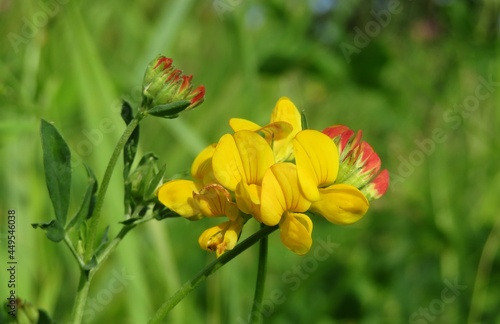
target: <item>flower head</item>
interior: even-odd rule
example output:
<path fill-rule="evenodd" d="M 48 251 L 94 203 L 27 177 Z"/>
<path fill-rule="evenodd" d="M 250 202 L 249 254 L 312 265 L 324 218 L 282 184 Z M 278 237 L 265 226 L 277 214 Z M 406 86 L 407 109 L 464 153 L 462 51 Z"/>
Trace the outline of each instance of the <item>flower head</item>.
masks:
<path fill-rule="evenodd" d="M 380 171 L 380 159 L 369 144 L 361 140 L 361 132 L 356 133 L 344 126 L 333 126 L 322 132 L 315 130 L 302 129 L 301 114 L 288 98 L 284 97 L 278 100 L 268 125 L 260 126 L 245 119 L 230 119 L 230 125 L 235 133 L 223 135 L 217 143 L 209 146 L 195 158 L 191 170 L 193 180 L 175 180 L 165 183 L 158 191 L 158 199 L 169 208 L 186 218 L 227 216 L 227 221 L 205 230 L 199 238 L 199 244 L 204 250 L 215 251 L 218 256 L 234 247 L 245 223 L 251 217 L 268 226 L 279 226 L 282 243 L 296 254 L 303 255 L 309 251 L 312 244 L 313 216 L 321 216 L 335 224 L 351 224 L 361 219 L 369 209 L 369 201 L 380 197 L 386 191 L 388 184 L 388 170 Z M 171 69 L 171 62 L 164 60 L 161 64 Z M 178 73 L 173 70 L 172 79 L 178 78 Z"/>
<path fill-rule="evenodd" d="M 144 75 L 143 88 L 143 105 L 149 114 L 161 117 L 174 118 L 179 113 L 183 111 L 192 109 L 199 105 L 204 101 L 205 91 L 205 86 L 199 86 L 193 89 L 192 80 L 192 75 L 183 75 L 181 70 L 177 69 L 173 66 L 173 60 L 164 56 L 157 56 L 148 66 Z"/>

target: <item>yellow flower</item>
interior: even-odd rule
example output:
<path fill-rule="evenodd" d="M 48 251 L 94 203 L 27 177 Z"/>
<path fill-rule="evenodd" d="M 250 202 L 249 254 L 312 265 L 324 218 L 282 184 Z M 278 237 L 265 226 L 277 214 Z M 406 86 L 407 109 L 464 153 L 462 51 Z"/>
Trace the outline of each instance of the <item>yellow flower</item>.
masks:
<path fill-rule="evenodd" d="M 287 97 L 281 97 L 278 101 L 272 114 L 270 124 L 262 127 L 245 119 L 231 119 L 230 124 L 235 133 L 222 136 L 217 144 L 210 145 L 195 158 L 191 170 L 192 180 L 174 180 L 163 184 L 157 192 L 158 198 L 163 204 L 180 215 L 190 219 L 225 216 L 228 220 L 203 232 L 197 241 L 204 250 L 215 251 L 218 257 L 236 245 L 244 224 L 251 214 L 259 222 L 269 226 L 279 225 L 281 239 L 284 245 L 297 254 L 304 255 L 311 249 L 313 223 L 305 213 L 319 214 L 334 224 L 351 224 L 362 218 L 369 208 L 369 200 L 379 198 L 387 190 L 388 174 L 385 170 L 376 176 L 380 168 L 380 159 L 367 143 L 360 141 L 360 136 L 353 137 L 353 132 L 342 126 L 334 126 L 322 132 L 313 130 L 302 130 L 301 115 L 293 103 Z"/>
<path fill-rule="evenodd" d="M 201 234 L 198 240 L 200 247 L 205 250 L 210 251 L 215 251 L 217 257 L 218 257 L 228 250 L 232 250 L 236 244 L 240 235 L 244 223 L 244 219 L 241 217 L 239 217 L 234 220 L 227 221 L 206 230 Z"/>
<path fill-rule="evenodd" d="M 218 184 L 211 184 L 200 190 L 199 193 L 193 192 L 192 196 L 202 215 L 209 217 L 225 216 L 234 222 L 239 216 L 239 210 L 235 203 L 232 200 L 229 192 L 225 188 Z"/>
<path fill-rule="evenodd" d="M 288 163 L 278 163 L 271 166 L 265 174 L 262 182 L 261 195 L 261 219 L 264 224 L 271 226 L 279 224 L 281 239 L 284 245 L 297 254 L 302 255 L 308 252 L 312 244 L 311 236 L 313 225 L 309 217 L 304 214 L 307 210 L 320 214 L 331 222 L 338 224 L 350 224 L 360 219 L 366 212 L 368 208 L 368 202 L 362 193 L 356 188 L 350 185 L 340 184 L 334 184 L 339 168 L 338 152 L 336 147 L 329 137 L 319 131 L 305 130 L 298 133 L 293 140 L 293 144 L 296 164 Z"/>
<path fill-rule="evenodd" d="M 297 134 L 293 142 L 296 162 L 299 187 L 305 198 L 312 202 L 310 210 L 320 214 L 332 223 L 339 224 L 350 224 L 359 220 L 368 210 L 369 204 L 365 196 L 355 187 L 351 185 L 334 183 L 336 179 L 339 168 L 339 156 L 337 148 L 335 144 L 328 136 L 318 131 L 312 130 L 304 130 Z"/>
<path fill-rule="evenodd" d="M 265 225 L 273 226 L 279 223 L 281 239 L 284 245 L 297 254 L 302 255 L 308 252 L 312 244 L 311 231 L 312 233 L 313 225 L 309 217 L 301 213 L 308 210 L 311 204 L 302 194 L 299 188 L 296 166 L 291 163 L 286 162 L 276 164 L 270 167 L 264 176 L 262 183 L 261 213 L 262 221 Z"/>
<path fill-rule="evenodd" d="M 265 172 L 274 162 L 274 158 L 272 150 L 264 138 L 251 131 L 245 130 L 236 132 L 234 135 L 228 134 L 224 135 L 219 141 L 214 152 L 212 160 L 213 173 L 215 178 L 222 186 L 235 193 L 236 202 L 240 210 L 247 214 L 252 214 L 260 223 L 260 211 L 261 183 Z"/>
<path fill-rule="evenodd" d="M 293 159 L 293 153 L 292 140 L 298 132 L 302 130 L 301 121 L 301 115 L 294 104 L 286 97 L 281 97 L 278 101 L 271 115 L 270 124 L 263 127 L 250 121 L 244 119 L 234 118 L 230 119 L 230 125 L 234 132 L 244 130 L 248 130 L 257 132 L 263 134 L 265 139 L 272 148 L 276 162 L 281 162 Z"/>
<path fill-rule="evenodd" d="M 170 209 L 182 216 L 189 219 L 197 219 L 203 216 L 211 217 L 222 216 L 226 216 L 233 220 L 237 218 L 239 212 L 237 207 L 231 200 L 230 193 L 223 187 L 217 183 L 213 175 L 212 164 L 212 159 L 215 149 L 215 145 L 210 145 L 201 152 L 195 159 L 192 166 L 191 173 L 195 181 L 185 180 L 172 180 L 162 185 L 158 190 L 157 195 L 160 202 Z"/>

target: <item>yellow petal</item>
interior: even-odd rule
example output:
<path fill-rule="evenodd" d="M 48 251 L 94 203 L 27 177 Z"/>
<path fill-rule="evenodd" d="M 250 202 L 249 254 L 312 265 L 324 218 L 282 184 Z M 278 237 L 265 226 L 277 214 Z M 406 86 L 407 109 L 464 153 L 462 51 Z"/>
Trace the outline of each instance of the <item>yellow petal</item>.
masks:
<path fill-rule="evenodd" d="M 243 213 L 252 215 L 257 221 L 261 222 L 260 209 L 261 186 L 252 184 L 249 185 L 242 181 L 237 185 L 235 192 L 235 197 L 238 207 Z"/>
<path fill-rule="evenodd" d="M 240 216 L 237 220 L 229 222 L 229 226 L 225 232 L 223 242 L 217 246 L 216 255 L 218 258 L 225 252 L 233 249 L 235 246 L 240 236 L 244 223 L 244 219 Z"/>
<path fill-rule="evenodd" d="M 263 135 L 269 146 L 273 148 L 274 156 L 278 155 L 279 161 L 284 161 L 285 159 L 284 155 L 290 156 L 293 151 L 293 148 L 291 144 L 291 139 L 295 136 L 296 132 L 293 132 L 294 128 L 289 122 L 281 121 L 273 122 L 265 126 L 261 127 L 259 125 L 245 119 L 233 118 L 229 122 L 231 127 L 235 132 L 243 130 L 248 130 L 256 132 Z M 283 144 L 287 143 L 286 152 Z"/>
<path fill-rule="evenodd" d="M 313 224 L 309 217 L 303 214 L 293 213 L 286 213 L 280 223 L 280 236 L 283 244 L 295 253 L 299 255 L 304 255 L 309 251 L 312 244 L 312 240 L 311 235 L 313 227 Z"/>
<path fill-rule="evenodd" d="M 201 185 L 189 180 L 173 180 L 164 184 L 158 189 L 157 194 L 159 201 L 167 207 L 180 215 L 184 217 L 192 217 L 200 214 L 200 211 L 193 198 L 193 193 L 197 193 L 201 186 Z"/>
<path fill-rule="evenodd" d="M 281 97 L 278 101 L 275 107 L 271 116 L 271 123 L 279 121 L 283 121 L 287 122 L 292 125 L 294 133 L 292 139 L 301 129 L 301 114 L 293 103 L 289 98 L 285 97 Z"/>
<path fill-rule="evenodd" d="M 241 181 L 242 175 L 244 172 L 239 152 L 232 135 L 228 134 L 222 136 L 215 149 L 212 159 L 212 164 L 214 176 L 221 185 L 234 192 L 237 184 Z"/>
<path fill-rule="evenodd" d="M 235 118 L 231 118 L 229 121 L 230 126 L 233 130 L 235 132 L 242 130 L 246 130 L 255 131 L 261 128 L 261 126 L 250 121 L 245 119 Z"/>
<path fill-rule="evenodd" d="M 199 180 L 203 180 L 206 175 L 212 172 L 212 157 L 215 150 L 216 144 L 211 144 L 201 151 L 194 160 L 192 164 L 191 171 L 192 177 Z"/>
<path fill-rule="evenodd" d="M 318 187 L 328 185 L 334 182 L 338 173 L 339 163 L 339 157 L 336 145 L 328 136 L 318 131 L 312 130 L 305 130 L 298 133 L 293 141 L 294 151 L 300 187 L 304 195 L 308 200 L 313 201 L 319 200 L 319 194 Z"/>
<path fill-rule="evenodd" d="M 203 215 L 208 217 L 227 216 L 230 220 L 234 220 L 238 217 L 239 213 L 238 207 L 232 202 L 230 194 L 225 188 L 220 185 L 216 184 L 212 184 L 207 186 L 200 190 L 199 194 L 194 192 L 193 197 L 197 204 L 200 210 Z"/>
<path fill-rule="evenodd" d="M 310 205 L 309 201 L 305 199 L 300 190 L 297 177 L 297 170 L 295 165 L 291 163 L 277 163 L 269 168 L 263 178 L 261 192 L 261 219 L 264 224 L 271 226 L 278 224 L 282 216 L 285 211 L 300 212 L 304 212 L 309 209 Z"/>
<path fill-rule="evenodd" d="M 353 186 L 344 184 L 336 184 L 320 190 L 321 199 L 312 204 L 310 210 L 319 213 L 329 221 L 336 224 L 351 224 L 362 218 L 369 208 L 369 202 L 359 190 Z"/>
<path fill-rule="evenodd" d="M 302 130 L 301 119 L 301 114 L 293 103 L 287 97 L 283 97 L 278 100 L 271 116 L 271 124 L 277 122 L 285 122 L 291 125 L 291 129 L 286 136 L 276 137 L 273 144 L 273 151 L 277 162 L 281 162 L 290 159 L 293 154 L 292 140 L 298 132 Z"/>
<path fill-rule="evenodd" d="M 237 242 L 239 238 L 242 228 L 244 224 L 244 220 L 242 217 L 238 217 L 235 221 L 227 221 L 206 230 L 201 234 L 198 240 L 200 247 L 205 250 L 210 251 L 215 251 L 217 256 L 218 257 L 227 251 L 233 249 Z"/>
<path fill-rule="evenodd" d="M 269 124 L 255 131 L 261 133 L 269 144 L 271 145 L 277 141 L 283 140 L 288 138 L 293 129 L 292 125 L 290 123 L 282 121 L 278 121 Z"/>
<path fill-rule="evenodd" d="M 210 228 L 204 231 L 200 236 L 198 240 L 200 247 L 205 250 L 210 251 L 215 251 L 218 245 L 222 243 L 224 238 L 224 231 L 230 226 L 230 221 L 226 221 L 216 226 Z"/>
<path fill-rule="evenodd" d="M 243 180 L 248 184 L 255 184 L 260 185 L 265 172 L 274 162 L 274 157 L 270 147 L 264 138 L 251 131 L 244 130 L 234 133 L 234 139 L 240 155 L 245 177 L 242 176 Z"/>

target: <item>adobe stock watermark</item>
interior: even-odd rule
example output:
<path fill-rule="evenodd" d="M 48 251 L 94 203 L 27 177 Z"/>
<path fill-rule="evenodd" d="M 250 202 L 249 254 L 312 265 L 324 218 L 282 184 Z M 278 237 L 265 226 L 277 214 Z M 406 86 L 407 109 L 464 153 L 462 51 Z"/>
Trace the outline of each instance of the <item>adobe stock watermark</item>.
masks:
<path fill-rule="evenodd" d="M 317 241 L 318 245 L 304 257 L 302 261 L 283 273 L 281 277 L 281 281 L 285 286 L 284 288 L 274 289 L 268 294 L 268 297 L 263 299 L 260 306 L 262 317 L 269 318 L 274 312 L 276 306 L 285 303 L 287 299 L 287 293 L 295 291 L 300 287 L 302 283 L 310 277 L 318 268 L 320 263 L 328 259 L 340 245 L 340 244 L 331 241 L 331 237 L 329 235 L 326 240 L 320 239 Z M 246 320 L 240 317 L 237 322 L 240 324 L 253 322 L 252 319 L 260 314 L 252 313 Z"/>
<path fill-rule="evenodd" d="M 396 172 L 390 172 L 391 190 L 393 193 L 397 188 L 397 184 L 403 183 L 414 173 L 415 169 L 424 163 L 427 158 L 435 152 L 437 145 L 443 143 L 448 140 L 447 130 L 455 130 L 462 126 L 464 120 L 469 118 L 480 108 L 481 102 L 491 97 L 498 87 L 500 87 L 500 82 L 492 80 L 492 75 L 489 75 L 488 79 L 482 76 L 478 76 L 478 82 L 472 94 L 466 96 L 460 104 L 456 104 L 454 109 L 449 109 L 444 112 L 442 116 L 446 128 L 436 127 L 431 133 L 430 137 L 414 141 L 417 148 L 410 152 L 407 157 L 398 155 L 399 165 Z"/>
<path fill-rule="evenodd" d="M 103 310 L 106 306 L 110 304 L 114 297 L 114 296 L 123 291 L 125 287 L 127 287 L 134 278 L 134 276 L 129 275 L 125 272 L 125 268 L 122 268 L 120 272 L 116 270 L 112 270 L 112 277 L 109 281 L 107 286 L 98 291 L 94 298 L 89 298 L 83 315 L 84 322 L 89 323 L 94 320 L 97 314 Z"/>
<path fill-rule="evenodd" d="M 46 1 L 38 1 L 37 6 L 37 11 L 28 18 L 26 16 L 21 19 L 22 23 L 22 26 L 19 33 L 9 32 L 7 37 L 16 54 L 18 52 L 20 46 L 27 44 L 34 38 L 41 28 L 44 28 L 48 23 L 50 19 L 54 17 L 60 11 L 62 6 L 68 3 L 71 0 L 50 0 Z"/>
<path fill-rule="evenodd" d="M 343 42 L 340 44 L 340 48 L 347 62 L 350 63 L 352 54 L 358 54 L 370 44 L 371 40 L 377 37 L 381 32 L 385 28 L 390 24 L 393 15 L 401 13 L 403 8 L 399 0 L 393 0 L 388 3 L 387 10 L 383 9 L 379 11 L 372 10 L 370 14 L 373 19 L 366 23 L 363 30 L 358 27 L 354 28 L 355 33 L 353 41 L 353 44 Z"/>
<path fill-rule="evenodd" d="M 467 286 L 459 284 L 456 279 L 452 282 L 451 280 L 445 279 L 444 282 L 445 287 L 441 291 L 440 298 L 433 299 L 426 307 L 420 307 L 418 311 L 413 313 L 409 318 L 409 324 L 424 324 L 433 322 L 437 320 L 446 310 L 446 306 L 452 303 L 460 296 L 463 291 L 467 289 Z"/>
<path fill-rule="evenodd" d="M 221 21 L 225 20 L 224 19 L 224 14 L 227 12 L 233 12 L 237 6 L 238 6 L 244 1 L 242 0 L 215 0 L 211 3 L 218 16 Z"/>

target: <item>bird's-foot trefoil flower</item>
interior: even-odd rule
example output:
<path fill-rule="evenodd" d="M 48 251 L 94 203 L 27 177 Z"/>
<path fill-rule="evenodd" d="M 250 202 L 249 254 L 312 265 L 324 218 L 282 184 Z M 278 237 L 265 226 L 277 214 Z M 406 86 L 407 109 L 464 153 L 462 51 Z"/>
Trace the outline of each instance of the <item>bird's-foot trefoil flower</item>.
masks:
<path fill-rule="evenodd" d="M 215 149 L 215 145 L 208 145 L 195 159 L 191 168 L 191 174 L 194 180 L 175 179 L 165 183 L 157 190 L 157 194 L 159 201 L 167 207 L 181 216 L 192 220 L 201 218 L 203 215 L 199 205 L 192 195 L 199 195 L 203 188 L 216 183 L 213 174 L 211 161 Z"/>
<path fill-rule="evenodd" d="M 261 186 L 263 176 L 266 171 L 274 162 L 274 157 L 271 148 L 263 137 L 254 132 L 247 130 L 234 132 L 234 135 L 228 134 L 224 135 L 219 141 L 216 147 L 212 160 L 213 173 L 215 178 L 222 186 L 235 193 L 236 201 L 240 210 L 245 213 L 253 215 L 260 223 L 260 208 Z"/>
<path fill-rule="evenodd" d="M 200 247 L 205 250 L 210 251 L 215 251 L 217 257 L 218 257 L 228 250 L 232 250 L 236 244 L 238 240 L 242 230 L 245 221 L 243 217 L 238 217 L 237 219 L 224 222 L 216 226 L 210 228 L 204 231 L 200 236 L 198 240 Z"/>
<path fill-rule="evenodd" d="M 215 251 L 218 257 L 234 247 L 247 220 L 253 217 L 259 222 L 269 226 L 279 225 L 281 239 L 284 245 L 297 254 L 306 254 L 312 246 L 313 217 L 319 215 L 336 224 L 351 224 L 359 220 L 366 214 L 371 200 L 379 198 L 388 189 L 388 170 L 380 171 L 380 159 L 369 144 L 361 140 L 361 132 L 355 133 L 345 126 L 332 126 L 323 131 L 303 129 L 301 114 L 288 98 L 282 97 L 277 102 L 268 125 L 262 126 L 247 120 L 234 118 L 229 121 L 234 133 L 223 135 L 217 143 L 209 146 L 196 157 L 191 168 L 192 180 L 173 180 L 162 185 L 157 193 L 160 201 L 170 209 L 189 219 L 198 219 L 202 217 L 227 217 L 226 221 L 204 231 L 199 238 L 199 244 L 204 250 Z M 163 63 L 170 67 L 170 61 Z"/>
<path fill-rule="evenodd" d="M 272 226 L 279 224 L 281 239 L 284 245 L 297 254 L 302 255 L 308 252 L 312 244 L 312 240 L 311 236 L 313 225 L 309 217 L 303 213 L 307 211 L 311 206 L 311 202 L 306 199 L 299 188 L 297 173 L 297 167 L 291 163 L 285 162 L 273 165 L 265 173 L 262 183 L 261 214 L 262 222 L 267 225 Z"/>
<path fill-rule="evenodd" d="M 215 145 L 209 145 L 196 157 L 192 165 L 191 174 L 194 180 L 186 180 L 180 179 L 167 182 L 160 187 L 157 192 L 158 199 L 167 207 L 181 216 L 191 220 L 197 220 L 203 217 L 227 217 L 229 220 L 213 228 L 207 230 L 199 237 L 199 243 L 202 248 L 211 251 L 216 251 L 217 256 L 233 248 L 237 241 L 245 220 L 239 209 L 228 190 L 220 184 L 214 176 L 212 165 L 212 161 L 215 150 Z"/>

